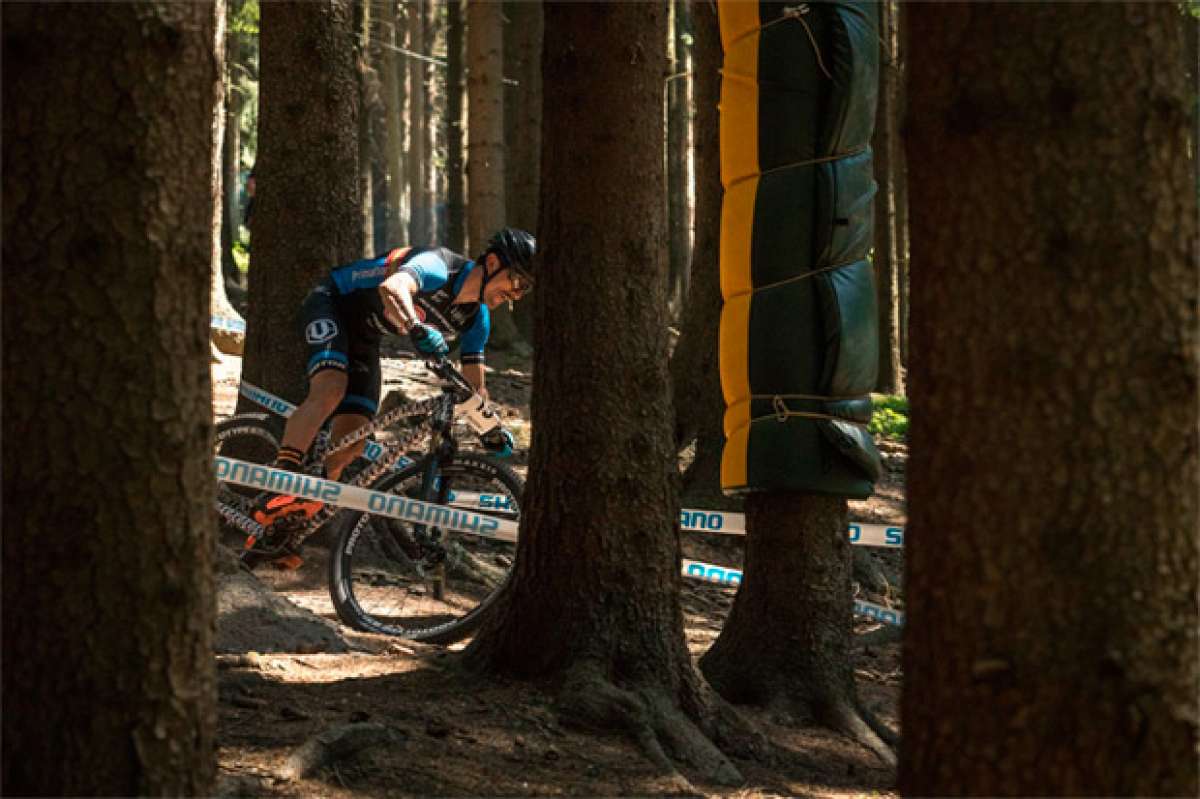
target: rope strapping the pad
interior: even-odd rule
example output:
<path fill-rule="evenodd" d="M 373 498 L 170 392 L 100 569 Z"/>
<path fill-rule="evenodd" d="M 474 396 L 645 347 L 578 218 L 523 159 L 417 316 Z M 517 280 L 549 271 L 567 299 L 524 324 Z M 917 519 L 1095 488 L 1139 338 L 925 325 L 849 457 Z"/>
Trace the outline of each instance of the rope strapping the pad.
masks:
<path fill-rule="evenodd" d="M 738 400 L 734 404 L 759 400 L 770 400 L 773 408 L 773 414 L 749 418 L 747 422 L 736 429 L 749 426 L 756 422 L 773 419 L 781 423 L 792 417 L 831 421 L 839 421 L 859 427 L 866 428 L 869 423 L 831 414 L 807 411 L 795 411 L 788 408 L 784 400 L 793 399 L 827 402 L 841 402 L 865 399 L 870 400 L 870 394 L 863 394 L 843 396 L 832 396 L 793 394 L 773 394 L 767 395 L 753 394 Z"/>

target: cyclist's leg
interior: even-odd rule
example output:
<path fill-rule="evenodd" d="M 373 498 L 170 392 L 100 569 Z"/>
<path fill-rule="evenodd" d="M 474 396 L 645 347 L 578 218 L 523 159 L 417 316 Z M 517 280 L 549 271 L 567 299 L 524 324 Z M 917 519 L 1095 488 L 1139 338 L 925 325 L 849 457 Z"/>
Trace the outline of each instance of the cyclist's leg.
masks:
<path fill-rule="evenodd" d="M 349 365 L 350 335 L 344 320 L 335 307 L 333 289 L 327 284 L 323 284 L 309 293 L 302 306 L 299 319 L 308 349 L 306 372 L 309 382 L 308 394 L 305 399 L 289 418 L 284 433 L 276 465 L 285 468 L 298 467 L 320 427 L 340 403 L 347 390 Z"/>
<path fill-rule="evenodd" d="M 276 468 L 298 470 L 317 431 L 342 400 L 347 387 L 350 343 L 349 332 L 334 303 L 334 294 L 329 284 L 323 284 L 308 294 L 301 308 L 299 320 L 309 351 L 307 370 L 309 388 L 306 398 L 288 420 L 275 463 Z M 323 504 L 310 498 L 283 494 L 265 497 L 253 516 L 262 526 L 268 526 L 285 517 L 301 516 L 310 518 L 323 508 Z"/>
<path fill-rule="evenodd" d="M 339 404 L 334 411 L 331 433 L 334 442 L 369 423 L 377 411 L 382 385 L 379 345 L 381 338 L 363 335 L 352 336 L 350 344 L 348 384 Z M 326 472 L 329 479 L 338 479 L 343 469 L 362 453 L 366 443 L 365 439 L 343 450 L 331 453 L 326 460 Z"/>

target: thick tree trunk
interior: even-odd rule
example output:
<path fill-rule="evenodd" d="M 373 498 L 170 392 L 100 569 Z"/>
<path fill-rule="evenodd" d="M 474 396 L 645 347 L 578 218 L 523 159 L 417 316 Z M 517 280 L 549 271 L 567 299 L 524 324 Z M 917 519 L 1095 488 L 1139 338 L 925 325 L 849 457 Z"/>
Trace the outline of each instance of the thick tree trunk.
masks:
<path fill-rule="evenodd" d="M 813 714 L 821 722 L 857 735 L 862 733 L 886 759 L 893 756 L 859 718 L 850 649 L 852 631 L 851 546 L 847 538 L 847 506 L 844 498 L 792 493 L 766 492 L 753 494 L 746 498 L 747 527 L 753 531 L 746 544 L 745 576 L 728 620 L 711 649 L 701 658 L 701 668 L 714 687 L 726 698 L 740 704 L 777 706 L 802 715 Z"/>
<path fill-rule="evenodd" d="M 695 4 L 692 13 L 696 36 L 694 55 L 695 116 L 696 240 L 692 255 L 690 292 L 683 313 L 681 337 L 672 356 L 670 369 L 675 408 L 675 442 L 678 450 L 696 441 L 696 456 L 684 477 L 683 494 L 685 506 L 715 508 L 740 507 L 740 501 L 725 496 L 720 488 L 719 469 L 724 438 L 722 426 L 725 408 L 718 369 L 718 323 L 722 304 L 719 279 L 719 247 L 722 189 L 720 179 L 719 124 L 717 106 L 720 94 L 721 43 L 716 9 L 704 2 Z"/>
<path fill-rule="evenodd" d="M 888 394 L 903 394 L 903 383 L 900 354 L 899 295 L 899 264 L 896 201 L 896 162 L 894 157 L 897 141 L 896 109 L 897 61 L 893 48 L 897 0 L 880 0 L 880 74 L 875 132 L 872 143 L 875 174 L 878 191 L 875 201 L 875 218 L 873 263 L 876 279 L 879 340 L 879 360 L 876 390 Z"/>
<path fill-rule="evenodd" d="M 464 0 L 447 0 L 447 87 L 446 110 L 447 148 L 446 166 L 447 186 L 447 229 L 444 244 L 453 251 L 461 253 L 466 249 L 466 240 L 464 194 L 465 176 L 464 169 L 464 135 L 463 102 L 465 93 L 464 70 Z"/>
<path fill-rule="evenodd" d="M 859 707 L 850 655 L 852 624 L 851 547 L 847 538 L 847 507 L 845 498 L 796 493 L 766 492 L 750 494 L 746 500 L 747 530 L 744 577 L 728 619 L 712 647 L 699 661 L 705 676 L 724 697 L 736 703 L 780 707 L 845 732 L 876 752 L 883 760 L 894 763 L 895 756 L 879 734 L 894 741 L 894 734 L 880 727 Z"/>
<path fill-rule="evenodd" d="M 391 246 L 407 241 L 409 210 L 407 199 L 406 148 L 407 61 L 395 50 L 407 43 L 407 25 L 399 15 L 396 0 L 378 0 L 377 14 L 384 23 L 383 57 L 385 102 L 387 119 L 387 162 L 388 166 L 387 191 L 388 203 L 387 238 Z"/>
<path fill-rule="evenodd" d="M 561 712 L 575 721 L 622 728 L 635 735 L 658 765 L 673 770 L 664 749 L 715 779 L 737 780 L 736 770 L 699 730 L 716 733 L 716 705 L 690 662 L 682 630 L 675 474 L 663 319 L 666 307 L 666 270 L 661 245 L 665 231 L 662 116 L 665 16 L 659 4 L 548 4 L 546 12 L 543 263 L 588 263 L 587 270 L 545 269 L 535 296 L 538 339 L 557 343 L 535 351 L 534 435 L 515 576 L 498 612 L 467 652 L 474 664 L 523 677 L 562 677 Z M 611 352 L 612 342 L 621 341 L 621 357 L 590 357 Z M 589 308 L 589 324 L 578 324 L 580 307 Z"/>
<path fill-rule="evenodd" d="M 506 224 L 505 176 L 506 172 L 506 150 L 504 138 L 503 35 L 503 4 L 489 0 L 467 0 L 467 30 L 469 127 L 468 144 L 468 228 L 469 246 L 473 254 L 479 254 L 494 231 Z M 490 348 L 502 350 L 514 346 L 518 335 L 510 312 L 505 305 L 492 311 Z"/>
<path fill-rule="evenodd" d="M 912 420 L 903 711 L 902 791 L 922 795 L 1085 795 L 1194 796 L 1198 793 L 1196 688 L 1200 661 L 1196 602 L 1198 505 L 1197 206 L 1188 138 L 1194 97 L 1186 80 L 1183 18 L 1174 4 L 1112 3 L 1090 8 L 1084 27 L 1072 5 L 949 4 L 911 8 L 910 162 L 912 171 L 913 317 Z"/>
<path fill-rule="evenodd" d="M 536 234 L 538 227 L 542 117 L 541 60 L 543 33 L 543 11 L 541 3 L 517 1 L 504 4 L 508 20 L 505 38 L 505 75 L 514 79 L 517 85 L 505 84 L 505 128 L 508 145 L 506 169 L 507 223 Z M 526 341 L 533 342 L 533 303 L 521 302 L 514 307 L 513 318 L 519 332 Z"/>
<path fill-rule="evenodd" d="M 98 5 L 6 5 L 3 10 L 4 139 L 3 637 L 3 794 L 8 795 L 210 795 L 214 778 L 215 690 L 211 643 L 214 610 L 211 570 L 213 531 L 207 287 L 211 277 L 213 214 L 213 117 L 221 91 L 220 4 L 125 3 Z"/>
<path fill-rule="evenodd" d="M 305 294 L 334 266 L 358 258 L 362 249 L 357 159 L 358 103 L 352 0 L 331 0 L 327 3 L 273 2 L 262 5 L 259 153 L 256 170 L 257 194 L 255 210 L 246 356 L 243 379 L 296 402 L 306 394 L 304 372 L 306 344 L 295 320 Z"/>

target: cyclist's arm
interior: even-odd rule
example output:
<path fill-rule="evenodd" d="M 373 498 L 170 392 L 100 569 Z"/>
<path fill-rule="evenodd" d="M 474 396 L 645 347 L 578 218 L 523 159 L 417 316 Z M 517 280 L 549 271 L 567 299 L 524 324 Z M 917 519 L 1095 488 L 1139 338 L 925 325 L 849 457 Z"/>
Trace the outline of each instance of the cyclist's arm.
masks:
<path fill-rule="evenodd" d="M 385 318 L 403 333 L 407 333 L 413 324 L 419 320 L 413 305 L 412 297 L 418 290 L 417 284 L 411 275 L 405 272 L 398 272 L 381 283 L 379 287 Z"/>
<path fill-rule="evenodd" d="M 389 271 L 395 270 L 378 285 L 386 319 L 405 334 L 419 319 L 413 306 L 412 297 L 419 292 L 431 292 L 443 286 L 448 278 L 448 268 L 444 261 L 435 252 L 422 252 L 404 263 L 395 266 L 389 265 Z"/>
<path fill-rule="evenodd" d="M 490 333 L 490 311 L 486 305 L 481 305 L 473 324 L 463 333 L 461 341 L 461 357 L 462 373 L 476 390 L 486 398 L 487 394 L 485 383 L 485 349 Z"/>
<path fill-rule="evenodd" d="M 476 391 L 486 399 L 489 398 L 485 384 L 485 371 L 483 362 L 475 363 L 463 362 L 461 370 L 463 375 Z"/>

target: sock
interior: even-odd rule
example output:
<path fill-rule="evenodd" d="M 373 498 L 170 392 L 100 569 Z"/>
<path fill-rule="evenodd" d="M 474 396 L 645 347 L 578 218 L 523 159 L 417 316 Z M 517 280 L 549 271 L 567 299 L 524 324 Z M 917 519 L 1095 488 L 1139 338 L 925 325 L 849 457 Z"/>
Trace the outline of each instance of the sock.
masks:
<path fill-rule="evenodd" d="M 274 464 L 275 468 L 285 469 L 291 471 L 299 471 L 303 457 L 303 453 L 294 447 L 282 446 L 278 450 Z"/>

